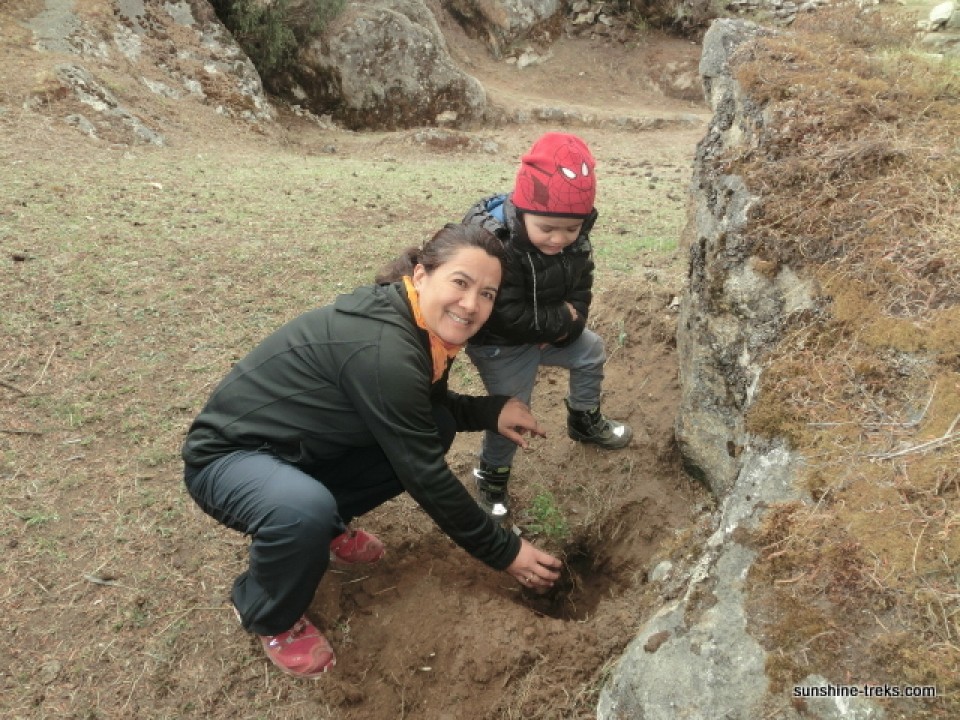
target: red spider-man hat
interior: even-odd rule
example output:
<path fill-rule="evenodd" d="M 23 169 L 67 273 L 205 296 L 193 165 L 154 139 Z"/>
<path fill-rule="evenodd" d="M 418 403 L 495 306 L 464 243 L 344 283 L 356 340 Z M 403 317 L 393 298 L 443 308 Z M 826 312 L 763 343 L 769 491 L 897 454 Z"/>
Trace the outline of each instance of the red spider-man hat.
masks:
<path fill-rule="evenodd" d="M 529 152 L 522 157 L 512 197 L 513 203 L 518 209 L 535 214 L 564 217 L 588 217 L 593 210 L 596 188 L 594 172 L 595 161 L 588 147 L 579 137 L 569 134 L 552 132 L 544 135 L 534 143 Z"/>

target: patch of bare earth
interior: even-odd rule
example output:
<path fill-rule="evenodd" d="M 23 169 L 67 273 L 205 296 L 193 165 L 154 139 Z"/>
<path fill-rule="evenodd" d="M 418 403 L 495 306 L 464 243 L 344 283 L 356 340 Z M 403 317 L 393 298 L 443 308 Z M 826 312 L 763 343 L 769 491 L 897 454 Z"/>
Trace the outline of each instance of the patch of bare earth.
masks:
<path fill-rule="evenodd" d="M 518 459 L 513 486 L 517 524 L 539 544 L 563 555 L 567 564 L 562 584 L 546 597 L 530 594 L 502 573 L 493 572 L 464 556 L 408 498 L 400 499 L 365 518 L 365 524 L 386 538 L 392 550 L 379 567 L 339 570 L 326 577 L 314 604 L 315 618 L 327 628 L 340 654 L 337 671 L 324 681 L 327 698 L 343 700 L 338 717 L 513 718 L 594 717 L 596 693 L 607 669 L 659 599 L 646 585 L 646 571 L 653 556 L 681 530 L 692 524 L 705 499 L 681 474 L 672 449 L 671 410 L 676 384 L 666 296 L 635 288 L 610 302 L 598 302 L 598 317 L 625 318 L 630 340 L 613 355 L 608 372 L 606 410 L 634 425 L 638 437 L 632 447 L 614 454 L 576 444 L 565 437 L 563 401 L 567 379 L 559 372 L 545 372 L 539 383 L 535 405 L 551 436 Z M 562 537 L 533 532 L 536 497 L 549 493 L 565 517 L 570 532 Z M 479 437 L 461 435 L 449 456 L 452 467 L 468 485 Z M 262 660 L 252 642 L 246 673 L 258 678 Z"/>

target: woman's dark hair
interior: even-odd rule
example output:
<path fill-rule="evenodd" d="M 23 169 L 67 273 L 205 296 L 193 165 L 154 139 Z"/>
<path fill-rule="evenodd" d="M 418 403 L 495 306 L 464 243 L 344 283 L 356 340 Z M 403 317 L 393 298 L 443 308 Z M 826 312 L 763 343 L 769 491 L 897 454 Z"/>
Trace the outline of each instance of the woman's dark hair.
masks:
<path fill-rule="evenodd" d="M 502 242 L 489 231 L 479 226 L 450 223 L 446 225 L 421 247 L 410 247 L 403 251 L 401 255 L 379 271 L 374 280 L 379 284 L 386 284 L 399 281 L 403 276 L 411 276 L 417 263 L 423 265 L 427 272 L 431 273 L 451 258 L 462 248 L 479 248 L 502 263 L 506 260 Z"/>

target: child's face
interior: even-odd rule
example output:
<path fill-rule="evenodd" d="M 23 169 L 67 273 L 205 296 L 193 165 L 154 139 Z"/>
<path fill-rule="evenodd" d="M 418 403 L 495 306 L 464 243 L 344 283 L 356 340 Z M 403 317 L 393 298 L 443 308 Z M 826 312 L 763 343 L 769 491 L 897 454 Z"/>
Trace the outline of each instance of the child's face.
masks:
<path fill-rule="evenodd" d="M 573 218 L 564 218 L 524 213 L 523 218 L 527 235 L 533 245 L 546 255 L 554 255 L 561 252 L 575 241 L 579 235 L 584 220 Z"/>

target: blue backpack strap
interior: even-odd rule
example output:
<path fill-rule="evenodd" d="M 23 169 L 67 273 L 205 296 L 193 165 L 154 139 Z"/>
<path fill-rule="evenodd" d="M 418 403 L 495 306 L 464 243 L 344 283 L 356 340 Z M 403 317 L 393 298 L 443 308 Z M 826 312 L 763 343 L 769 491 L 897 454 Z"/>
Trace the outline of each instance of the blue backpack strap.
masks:
<path fill-rule="evenodd" d="M 505 223 L 504 204 L 507 197 L 506 193 L 492 197 L 486 202 L 486 210 L 491 216 L 501 223 Z"/>

